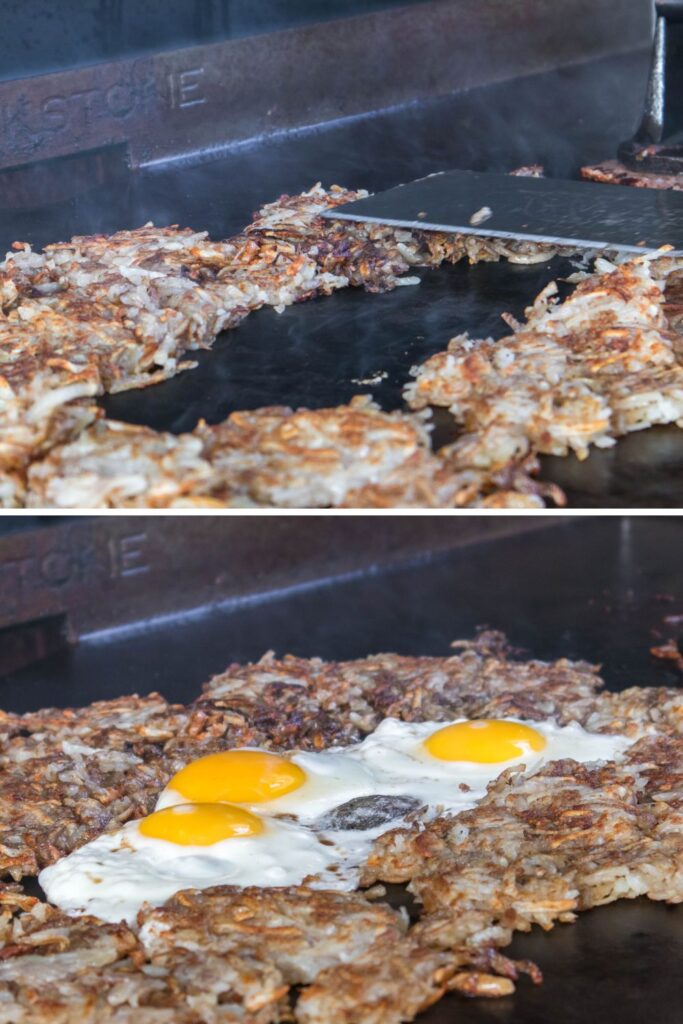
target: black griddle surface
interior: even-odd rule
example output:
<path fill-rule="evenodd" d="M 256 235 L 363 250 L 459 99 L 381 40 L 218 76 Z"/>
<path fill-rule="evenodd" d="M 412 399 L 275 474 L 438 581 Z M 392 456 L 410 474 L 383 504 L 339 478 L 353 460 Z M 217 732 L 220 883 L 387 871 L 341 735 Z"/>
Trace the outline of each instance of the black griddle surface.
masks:
<path fill-rule="evenodd" d="M 85 640 L 77 649 L 0 680 L 2 707 L 24 711 L 55 703 L 76 704 L 132 692 L 159 689 L 170 699 L 190 701 L 203 681 L 233 661 L 256 659 L 266 650 L 337 659 L 360 657 L 375 651 L 446 655 L 452 639 L 471 636 L 479 624 L 505 630 L 512 644 L 525 648 L 529 656 L 583 658 L 603 664 L 603 676 L 611 690 L 631 685 L 681 685 L 681 678 L 670 662 L 653 659 L 648 648 L 668 637 L 683 637 L 683 624 L 667 624 L 664 618 L 683 615 L 683 527 L 679 518 L 646 517 L 628 518 L 585 517 L 581 522 L 568 521 L 531 534 L 492 540 L 420 562 L 284 592 L 269 599 L 235 602 L 160 622 L 141 622 L 133 629 L 107 633 Z M 683 910 L 641 900 L 608 906 L 581 916 L 577 924 L 516 937 L 509 954 L 534 959 L 546 974 L 541 988 L 522 979 L 514 996 L 499 1001 L 467 1000 L 451 995 L 419 1018 L 425 1024 L 549 1024 L 584 1024 L 615 1019 L 621 1024 L 641 1024 L 644 1019 L 670 1024 L 680 1021 Z M 224 561 L 217 550 L 216 567 Z"/>
<path fill-rule="evenodd" d="M 176 161 L 132 173 L 116 172 L 108 183 L 81 189 L 74 200 L 28 209 L 5 208 L 0 188 L 0 249 L 16 238 L 38 245 L 80 233 L 108 232 L 145 223 L 189 225 L 223 238 L 241 229 L 259 206 L 285 192 L 298 193 L 318 181 L 378 191 L 432 172 L 456 167 L 501 172 L 530 162 L 541 162 L 551 176 L 575 178 L 581 165 L 610 157 L 638 120 L 648 68 L 648 53 L 621 56 L 530 77 L 239 146 L 204 162 Z M 277 404 L 319 408 L 343 403 L 356 393 L 372 393 L 385 409 L 398 408 L 410 368 L 444 347 L 451 336 L 468 329 L 472 335 L 502 337 L 507 330 L 499 315 L 506 310 L 518 316 L 549 280 L 575 270 L 568 260 L 557 260 L 528 267 L 503 263 L 448 267 L 419 273 L 422 284 L 379 296 L 351 290 L 291 307 L 281 314 L 264 308 L 218 339 L 211 352 L 195 354 L 199 367 L 157 387 L 107 397 L 103 403 L 108 416 L 177 432 L 193 428 L 199 418 L 218 423 L 234 410 Z M 680 506 L 683 497 L 670 461 L 683 462 L 683 437 L 675 427 L 667 436 L 647 430 L 647 472 L 643 472 L 640 444 L 619 443 L 616 454 L 595 452 L 581 466 L 574 460 L 546 460 L 545 475 L 565 486 L 572 506 Z"/>

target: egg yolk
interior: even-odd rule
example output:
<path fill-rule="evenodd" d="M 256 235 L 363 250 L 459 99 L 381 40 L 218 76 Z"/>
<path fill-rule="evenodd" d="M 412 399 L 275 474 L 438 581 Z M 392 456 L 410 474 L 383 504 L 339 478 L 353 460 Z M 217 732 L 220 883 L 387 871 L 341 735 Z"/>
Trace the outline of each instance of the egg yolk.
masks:
<path fill-rule="evenodd" d="M 265 830 L 261 819 L 242 808 L 218 803 L 207 803 L 203 804 L 182 804 L 156 811 L 141 821 L 138 827 L 141 834 L 149 838 L 160 839 L 179 845 L 208 846 L 226 839 L 259 835 Z"/>
<path fill-rule="evenodd" d="M 459 761 L 479 763 L 496 763 L 515 759 L 529 751 L 540 752 L 546 745 L 546 740 L 538 731 L 526 725 L 512 721 L 483 719 L 462 722 L 447 726 L 435 732 L 424 741 L 424 746 L 433 757 L 446 761 Z"/>
<path fill-rule="evenodd" d="M 272 800 L 301 787 L 306 780 L 306 774 L 298 765 L 283 757 L 263 751 L 238 749 L 208 755 L 189 764 L 172 778 L 169 787 L 189 802 L 261 803 Z"/>

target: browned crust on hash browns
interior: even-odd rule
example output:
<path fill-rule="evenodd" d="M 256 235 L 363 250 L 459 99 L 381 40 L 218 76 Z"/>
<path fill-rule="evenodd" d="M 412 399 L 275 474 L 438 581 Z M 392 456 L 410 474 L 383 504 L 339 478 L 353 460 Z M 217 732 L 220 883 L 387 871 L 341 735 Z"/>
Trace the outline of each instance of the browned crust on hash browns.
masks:
<path fill-rule="evenodd" d="M 200 754 L 242 745 L 315 750 L 358 741 L 388 715 L 411 721 L 500 716 L 577 721 L 594 732 L 621 732 L 635 739 L 622 763 L 555 761 L 528 775 L 522 768 L 505 771 L 473 810 L 395 829 L 377 840 L 364 870 L 363 884 L 406 882 L 420 909 L 416 923 L 376 899 L 383 893 L 335 893 L 298 886 L 281 889 L 222 887 L 178 893 L 160 908 L 143 907 L 134 927 L 105 925 L 93 918 L 72 918 L 24 894 L 17 885 L 0 885 L 0 1017 L 16 1024 L 113 1020 L 119 1023 L 259 1024 L 296 1019 L 301 1024 L 397 1024 L 412 1017 L 448 991 L 491 997 L 509 994 L 520 971 L 541 980 L 535 965 L 510 961 L 501 952 L 516 930 L 573 920 L 578 911 L 619 898 L 641 896 L 673 902 L 683 901 L 683 698 L 680 690 L 632 688 L 618 693 L 605 692 L 595 666 L 563 659 L 551 663 L 515 660 L 500 633 L 484 633 L 447 658 L 382 655 L 341 663 L 267 655 L 256 664 L 229 666 L 188 709 L 168 704 L 158 695 L 101 702 L 89 707 L 4 716 L 0 721 L 0 865 L 5 875 L 31 874 L 92 838 L 150 810 L 171 773 Z"/>
<path fill-rule="evenodd" d="M 683 182 L 680 175 L 674 174 L 670 175 L 660 174 L 644 171 L 639 172 L 632 169 L 617 160 L 608 160 L 595 165 L 587 165 L 581 168 L 580 173 L 583 178 L 597 182 L 641 188 L 648 188 L 683 191 Z"/>
<path fill-rule="evenodd" d="M 170 773 L 161 759 L 151 759 L 146 762 L 138 756 L 121 751 L 103 749 L 85 753 L 66 751 L 3 766 L 0 781 L 0 874 L 20 878 L 24 875 L 35 875 L 40 869 L 108 830 L 115 829 L 131 818 L 141 817 L 150 812 Z"/>
<path fill-rule="evenodd" d="M 356 893 L 333 893 L 298 887 L 262 890 L 227 887 L 180 892 L 159 909 L 143 908 L 134 927 L 101 925 L 92 918 L 72 919 L 7 887 L 0 959 L 0 1003 L 22 1007 L 13 1021 L 50 1021 L 48 1005 L 69 1006 L 69 1020 L 92 1019 L 78 1014 L 93 1001 L 102 1014 L 111 1012 L 108 995 L 124 986 L 145 1006 L 149 1003 L 177 1008 L 171 1020 L 186 1020 L 180 1013 L 190 995 L 218 977 L 259 1008 L 267 1005 L 273 1021 L 285 1010 L 280 1002 L 289 985 L 304 985 L 293 1010 L 300 1024 L 392 1024 L 409 1019 L 451 989 L 468 995 L 499 996 L 511 993 L 520 969 L 541 980 L 535 966 L 511 962 L 499 953 L 515 931 L 573 921 L 576 912 L 620 898 L 643 895 L 672 902 L 683 901 L 683 739 L 653 735 L 633 746 L 624 764 L 581 765 L 569 760 L 554 762 L 532 774 L 510 769 L 490 786 L 488 795 L 475 809 L 388 834 L 376 841 L 363 881 L 405 881 L 423 908 L 417 923 L 409 927 L 403 915 Z M 192 1021 L 213 1021 L 211 1000 Z M 169 993 L 170 975 L 177 972 L 182 982 Z M 33 989 L 39 976 L 46 985 L 37 998 Z"/>
<path fill-rule="evenodd" d="M 596 666 L 560 659 L 556 662 L 522 661 L 512 658 L 500 633 L 482 633 L 477 640 L 458 643 L 459 653 L 447 658 L 383 654 L 344 663 L 268 655 L 253 665 L 234 665 L 208 683 L 202 695 L 187 708 L 169 704 L 157 695 L 100 702 L 83 709 L 50 710 L 24 715 L 6 715 L 0 721 L 0 870 L 16 878 L 32 873 L 107 830 L 148 812 L 170 776 L 192 758 L 233 746 L 253 745 L 276 749 L 320 749 L 357 742 L 388 716 L 411 721 L 445 721 L 460 717 L 518 716 L 529 720 L 554 718 L 563 725 L 574 720 L 595 732 L 621 732 L 638 739 L 649 727 L 663 734 L 683 733 L 683 701 L 679 690 L 633 688 L 616 694 L 605 692 Z"/>
<path fill-rule="evenodd" d="M 212 951 L 220 954 L 238 951 L 272 961 L 289 984 L 311 983 L 321 971 L 370 953 L 379 958 L 403 939 L 408 927 L 405 917 L 385 904 L 369 902 L 362 894 L 309 889 L 305 886 L 271 888 L 218 886 L 204 890 L 189 890 L 176 894 L 161 908 L 143 908 L 137 917 L 141 938 L 149 952 L 159 954 L 178 946 L 197 952 Z"/>
<path fill-rule="evenodd" d="M 323 219 L 321 212 L 367 193 L 318 186 L 298 196 L 284 196 L 260 209 L 244 232 L 224 241 L 211 241 L 205 232 L 151 225 L 110 235 L 81 236 L 36 253 L 20 242 L 0 266 L 0 423 L 0 507 L 24 505 L 26 468 L 55 446 L 74 438 L 98 415 L 91 396 L 144 386 L 170 377 L 193 364 L 181 360 L 188 350 L 210 347 L 220 331 L 236 326 L 249 312 L 268 304 L 279 311 L 292 303 L 354 285 L 378 293 L 415 280 L 404 276 L 414 267 L 433 267 L 445 262 L 509 259 L 520 263 L 550 258 L 558 250 L 548 245 L 406 230 Z M 126 504 L 165 506 L 179 502 L 206 504 L 271 504 L 274 491 L 285 493 L 284 505 L 294 503 L 290 478 L 297 467 L 285 462 L 278 469 L 284 479 L 281 487 L 267 461 L 244 483 L 244 466 L 219 487 L 190 435 L 180 438 L 130 428 L 114 423 L 96 429 L 84 442 L 86 451 L 67 449 L 67 459 L 77 461 L 116 439 L 121 460 L 113 475 L 123 476 L 127 449 L 133 446 L 147 470 L 137 478 L 138 491 L 128 476 L 121 500 Z M 423 447 L 397 471 L 379 479 L 363 476 L 364 457 L 352 447 L 343 454 L 356 464 L 358 482 L 345 488 L 337 501 L 323 487 L 319 493 L 303 488 L 314 507 L 347 503 L 359 507 L 443 507 L 491 501 L 496 507 L 540 505 L 539 492 L 519 468 L 520 488 L 469 471 L 468 479 L 454 477 L 452 468 Z M 40 479 L 67 472 L 61 460 L 38 471 L 28 502 L 69 507 L 73 479 L 54 496 Z M 118 489 L 96 479 L 97 471 L 91 468 L 93 505 L 117 504 Z M 272 409 L 242 415 L 242 428 L 261 429 Z M 34 424 L 34 410 L 44 411 Z"/>
<path fill-rule="evenodd" d="M 388 716 L 415 721 L 440 721 L 463 717 L 472 718 L 514 716 L 534 721 L 552 717 L 562 724 L 576 721 L 595 732 L 624 732 L 637 738 L 650 722 L 663 732 L 683 730 L 683 700 L 679 690 L 663 688 L 635 688 L 617 693 L 603 691 L 598 666 L 562 659 L 552 662 L 515 660 L 500 633 L 484 632 L 476 640 L 455 643 L 460 652 L 447 658 L 380 654 L 348 662 L 332 662 L 288 656 L 280 660 L 270 653 L 255 664 L 232 666 L 209 682 L 194 707 L 192 722 L 204 718 L 208 729 L 212 713 L 229 716 L 234 728 L 253 728 L 256 735 L 278 731 L 280 744 L 318 749 L 333 745 L 357 742 Z"/>
<path fill-rule="evenodd" d="M 68 441 L 93 421 L 99 413 L 92 398 L 102 392 L 102 378 L 96 357 L 84 342 L 83 332 L 72 333 L 64 319 L 49 313 L 26 321 L 10 322 L 0 314 L 0 507 L 13 507 L 25 503 L 25 474 L 30 461 L 57 444 Z"/>
<path fill-rule="evenodd" d="M 42 757 L 61 750 L 65 741 L 86 747 L 129 752 L 140 754 L 146 744 L 160 744 L 175 735 L 187 716 L 187 710 L 181 705 L 172 705 L 158 693 L 151 693 L 144 697 L 134 695 L 94 702 L 86 707 L 74 708 L 49 708 L 21 715 L 2 713 L 0 720 L 0 766 L 12 761 L 22 761 L 32 757 Z"/>
<path fill-rule="evenodd" d="M 415 931 L 424 942 L 446 948 L 483 944 L 507 945 L 514 930 L 528 930 L 533 923 L 549 929 L 555 921 L 573 921 L 575 912 L 619 899 L 643 895 L 670 902 L 683 902 L 683 737 L 652 736 L 635 743 L 623 763 L 578 764 L 570 759 L 552 762 L 532 774 L 511 768 L 489 785 L 487 796 L 471 810 L 386 834 L 378 839 L 364 871 L 363 884 L 385 881 L 406 883 L 424 909 Z"/>
<path fill-rule="evenodd" d="M 522 464 L 504 477 L 476 471 L 460 472 L 430 446 L 429 427 L 423 414 L 386 413 L 366 397 L 357 395 L 347 406 L 316 410 L 275 407 L 234 413 L 223 423 L 215 426 L 199 425 L 194 432 L 178 436 L 113 421 L 99 421 L 69 444 L 55 447 L 45 458 L 34 463 L 29 472 L 27 503 L 30 507 L 342 507 L 458 507 L 462 506 L 539 507 L 544 489 L 535 484 Z"/>
<path fill-rule="evenodd" d="M 412 370 L 415 379 L 404 391 L 409 406 L 417 410 L 432 406 L 446 406 L 465 432 L 449 449 L 454 467 L 500 470 L 509 463 L 540 454 L 565 455 L 572 450 L 580 459 L 587 457 L 590 446 L 609 447 L 619 436 L 654 424 L 683 423 L 683 345 L 681 341 L 680 276 L 683 269 L 680 258 L 657 259 L 639 258 L 617 266 L 598 260 L 598 272 L 585 276 L 564 302 L 557 301 L 557 285 L 552 281 L 527 309 L 525 322 L 510 321 L 514 332 L 501 340 L 473 339 L 464 334 L 452 339 L 447 348 Z"/>
<path fill-rule="evenodd" d="M 151 958 L 133 931 L 125 925 L 106 924 L 93 917 L 73 919 L 44 904 L 20 898 L 16 893 L 0 891 L 0 908 L 5 907 L 0 923 L 3 946 L 0 950 L 0 1019 L 18 1024 L 96 1024 L 100 1021 L 114 1021 L 118 1024 L 270 1024 L 284 1018 L 283 998 L 288 988 L 277 969 L 268 962 L 235 952 L 219 955 L 204 949 L 200 956 L 182 947 L 171 948 Z"/>
<path fill-rule="evenodd" d="M 133 696 L 98 702 L 81 709 L 52 709 L 4 717 L 0 747 L 0 876 L 8 874 L 16 878 L 36 874 L 39 869 L 107 830 L 119 826 L 129 819 L 148 813 L 173 769 L 162 757 L 163 744 L 182 729 L 189 716 L 184 708 L 170 704 L 157 693 L 143 698 Z"/>
<path fill-rule="evenodd" d="M 177 894 L 160 909 L 142 909 L 134 926 L 103 924 L 93 917 L 71 918 L 8 887 L 0 895 L 0 939 L 0 1006 L 16 1024 L 62 1021 L 133 1020 L 158 1020 L 150 1008 L 169 1010 L 161 1019 L 191 1024 L 240 1021 L 259 1023 L 293 1019 L 284 998 L 288 991 L 296 998 L 295 1018 L 303 1024 L 389 1024 L 411 1018 L 451 988 L 474 994 L 508 994 L 518 967 L 502 956 L 476 950 L 459 953 L 420 946 L 410 935 L 405 915 L 357 894 L 310 890 L 303 886 L 280 889 L 217 887 L 203 891 L 189 890 Z M 291 986 L 305 986 L 298 995 Z"/>

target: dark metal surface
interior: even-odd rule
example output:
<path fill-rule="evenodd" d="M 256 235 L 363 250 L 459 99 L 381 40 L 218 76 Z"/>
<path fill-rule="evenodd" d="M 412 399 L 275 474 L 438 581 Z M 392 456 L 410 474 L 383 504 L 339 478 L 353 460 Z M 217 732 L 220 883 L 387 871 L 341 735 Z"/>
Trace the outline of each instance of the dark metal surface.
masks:
<path fill-rule="evenodd" d="M 667 0 L 655 4 L 657 15 L 650 72 L 641 122 L 633 139 L 620 145 L 618 151 L 619 158 L 632 169 L 659 174 L 683 174 L 683 0 Z"/>
<path fill-rule="evenodd" d="M 150 221 L 206 228 L 217 238 L 241 230 L 255 208 L 284 192 L 299 192 L 318 180 L 377 191 L 426 174 L 455 167 L 502 172 L 524 163 L 542 162 L 550 176 L 574 178 L 581 165 L 609 157 L 637 123 L 649 66 L 649 52 L 644 50 L 466 91 L 236 146 L 208 161 L 177 160 L 129 173 L 120 159 L 110 167 L 104 154 L 90 179 L 86 156 L 50 162 L 46 176 L 34 166 L 32 183 L 0 190 L 0 250 L 17 238 L 39 245 L 81 233 L 113 231 Z M 552 277 L 569 275 L 575 268 L 564 259 L 531 267 L 494 264 L 449 267 L 420 274 L 422 284 L 377 297 L 353 290 L 289 308 L 281 316 L 268 308 L 248 317 L 238 329 L 221 337 L 210 353 L 197 353 L 198 368 L 162 385 L 105 399 L 107 415 L 175 432 L 193 428 L 200 416 L 217 423 L 234 410 L 270 404 L 333 406 L 360 392 L 372 392 L 386 409 L 399 407 L 409 368 L 444 347 L 450 337 L 467 329 L 473 335 L 501 337 L 507 331 L 499 316 L 507 310 L 517 316 Z M 579 467 L 570 460 L 549 461 L 548 472 L 562 477 L 571 469 L 570 496 L 572 506 L 679 506 L 682 497 L 670 465 L 679 432 L 668 433 L 645 431 L 648 465 L 645 477 L 640 454 L 630 463 L 631 438 L 609 453 L 596 452 Z M 59 182 L 60 198 L 50 196 L 49 182 Z M 77 194 L 67 198 L 71 181 L 77 182 Z M 379 384 L 366 382 L 386 372 Z"/>
<path fill-rule="evenodd" d="M 145 612 L 133 627 L 84 638 L 80 645 L 0 680 L 0 704 L 18 710 L 159 689 L 172 699 L 191 700 L 202 682 L 230 662 L 258 658 L 266 649 L 332 658 L 351 658 L 386 649 L 408 654 L 448 654 L 451 639 L 471 635 L 481 623 L 507 631 L 512 643 L 543 659 L 564 656 L 601 662 L 607 685 L 614 690 L 630 685 L 680 685 L 681 679 L 672 662 L 653 659 L 648 648 L 683 633 L 683 524 L 679 518 L 646 517 L 632 518 L 583 517 L 580 521 L 558 520 L 532 537 L 509 535 L 447 551 L 441 539 L 448 520 L 429 518 L 435 556 L 300 588 L 271 594 L 264 600 L 234 601 L 161 620 L 151 590 Z M 511 955 L 536 959 L 546 975 L 543 987 L 522 980 L 514 997 L 492 1002 L 449 997 L 419 1018 L 426 1024 L 549 1024 L 583 1024 L 614 1019 L 629 1024 L 655 1019 L 661 1024 L 678 1024 L 682 996 L 683 910 L 640 900 L 593 910 L 574 925 L 558 925 L 550 935 L 536 930 L 514 940 Z M 367 549 L 380 543 L 388 523 L 379 517 L 364 519 Z M 260 520 L 265 545 L 272 520 Z M 184 558 L 169 542 L 169 559 Z M 303 534 L 311 520 L 298 520 Z"/>
<path fill-rule="evenodd" d="M 649 20 L 648 4 L 631 0 L 564 0 L 561 13 L 553 0 L 528 0 L 512 5 L 503 0 L 434 0 L 312 25 L 80 67 L 44 75 L 0 82 L 0 167 L 12 167 L 108 147 L 124 146 L 133 166 L 262 135 L 318 123 L 506 79 L 637 47 L 647 40 Z M 572 31 L 567 31 L 566 18 L 572 18 Z"/>
<path fill-rule="evenodd" d="M 70 638 L 104 629 L 124 626 L 149 615 L 168 616 L 227 601 L 245 601 L 291 587 L 300 587 L 377 567 L 383 569 L 397 560 L 422 556 L 511 533 L 523 533 L 548 527 L 553 517 L 482 518 L 448 519 L 435 531 L 426 517 L 398 517 L 387 520 L 380 531 L 362 517 L 330 519 L 316 515 L 303 521 L 294 516 L 279 515 L 264 522 L 250 517 L 102 517 L 74 518 L 55 525 L 0 533 L 0 630 L 66 616 Z"/>
<path fill-rule="evenodd" d="M 431 0 L 143 0 L 38 0 L 2 0 L 3 32 L 0 38 L 0 78 L 19 78 L 79 65 L 190 46 L 205 42 L 251 35 L 375 11 L 410 3 L 425 3 Z"/>
<path fill-rule="evenodd" d="M 542 457 L 541 462 L 541 475 L 559 484 L 565 491 L 572 506 L 587 508 L 616 507 L 683 507 L 683 431 L 674 425 L 658 426 L 629 434 L 609 449 L 595 449 L 584 463 L 572 455 L 565 457 Z"/>
<path fill-rule="evenodd" d="M 596 183 L 503 175 L 484 172 L 454 170 L 431 175 L 335 208 L 329 217 L 431 230 L 571 245 L 583 248 L 613 248 L 637 253 L 671 245 L 675 251 L 683 250 L 683 195 L 674 191 L 620 188 Z"/>

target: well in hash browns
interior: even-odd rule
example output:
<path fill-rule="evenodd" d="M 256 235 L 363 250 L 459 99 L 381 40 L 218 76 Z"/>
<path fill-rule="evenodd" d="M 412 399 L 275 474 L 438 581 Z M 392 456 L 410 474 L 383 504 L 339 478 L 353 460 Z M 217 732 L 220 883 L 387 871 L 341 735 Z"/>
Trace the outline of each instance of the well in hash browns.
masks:
<path fill-rule="evenodd" d="M 452 448 L 455 465 L 498 469 L 531 453 L 563 455 L 572 450 L 585 459 L 590 445 L 611 446 L 617 436 L 655 424 L 675 422 L 683 426 L 683 342 L 675 329 L 679 319 L 669 319 L 666 290 L 667 278 L 672 278 L 674 307 L 678 293 L 681 262 L 670 258 L 655 267 L 645 258 L 615 266 L 601 262 L 602 272 L 587 276 L 563 302 L 557 302 L 554 282 L 545 288 L 527 311 L 524 324 L 514 324 L 513 334 L 496 342 L 491 339 L 474 340 L 465 335 L 454 338 L 445 352 L 438 353 L 413 371 L 415 379 L 404 391 L 409 406 L 419 410 L 429 405 L 446 406 L 466 431 Z"/>
<path fill-rule="evenodd" d="M 249 312 L 267 304 L 280 311 L 289 304 L 352 285 L 379 292 L 416 279 L 404 277 L 414 266 L 438 266 L 442 261 L 508 259 L 519 263 L 551 258 L 557 250 L 545 245 L 405 230 L 322 219 L 321 211 L 366 195 L 333 186 L 328 192 L 318 185 L 300 196 L 284 196 L 260 210 L 245 231 L 225 241 L 211 241 L 205 232 L 151 225 L 110 235 L 79 236 L 36 253 L 25 243 L 17 243 L 0 266 L 0 318 L 5 338 L 0 387 L 0 422 L 6 421 L 13 464 L 0 467 L 0 504 L 12 508 L 25 504 L 24 469 L 31 460 L 80 431 L 95 416 L 95 407 L 78 399 L 162 381 L 194 364 L 181 359 L 188 350 L 211 346 L 218 332 L 236 326 Z M 351 501 L 362 506 L 451 504 L 453 488 L 434 478 L 433 467 L 421 459 L 413 472 L 381 490 L 360 488 Z M 488 483 L 495 506 L 540 504 L 532 486 L 525 484 L 520 493 Z M 37 427 L 31 424 L 32 410 L 49 408 Z M 482 489 L 475 480 L 468 489 L 477 495 Z"/>
<path fill-rule="evenodd" d="M 67 445 L 56 447 L 29 469 L 27 503 L 31 507 L 182 507 L 186 505 L 240 507 L 375 507 L 542 506 L 543 487 L 536 485 L 523 465 L 499 475 L 471 470 L 462 472 L 452 467 L 449 448 L 435 454 L 430 449 L 429 429 L 423 417 L 399 412 L 385 413 L 368 399 L 358 396 L 347 406 L 318 410 L 277 407 L 234 413 L 224 423 L 210 427 L 200 423 L 194 432 L 178 436 L 102 419 Z"/>
<path fill-rule="evenodd" d="M 284 196 L 260 209 L 242 233 L 222 241 L 211 241 L 206 233 L 174 227 L 158 228 L 152 225 L 111 235 L 81 236 L 46 247 L 42 254 L 19 242 L 0 267 L 0 304 L 7 312 L 31 300 L 80 319 L 98 314 L 136 324 L 141 338 L 153 327 L 151 340 L 160 340 L 153 320 L 166 314 L 169 320 L 167 332 L 176 336 L 180 349 L 210 344 L 217 332 L 234 325 L 248 312 L 265 304 L 281 309 L 295 301 L 330 292 L 354 283 L 378 292 L 394 287 L 411 266 L 436 263 L 452 254 L 446 243 L 432 253 L 425 233 L 368 228 L 323 219 L 320 214 L 328 208 L 368 195 L 333 186 L 329 191 L 318 186 L 298 196 Z M 171 352 L 159 355 L 160 363 L 167 362 Z"/>
<path fill-rule="evenodd" d="M 20 242 L 0 266 L 0 310 L 22 316 L 25 308 L 47 309 L 102 331 L 125 333 L 138 348 L 141 366 L 132 368 L 137 384 L 118 376 L 116 389 L 140 385 L 142 373 L 156 369 L 167 376 L 182 368 L 177 360 L 188 349 L 211 346 L 218 332 L 237 325 L 246 314 L 267 304 L 281 310 L 289 304 L 354 284 L 379 292 L 396 286 L 412 265 L 433 265 L 456 255 L 453 246 L 444 238 L 438 245 L 425 234 L 340 224 L 320 217 L 321 211 L 367 194 L 333 187 L 329 192 L 318 186 L 300 196 L 285 196 L 263 208 L 243 232 L 225 241 L 211 241 L 205 232 L 150 225 L 109 235 L 77 236 L 69 242 L 50 245 L 41 253 L 36 253 Z M 492 252 L 485 258 L 500 258 Z M 478 244 L 487 253 L 485 242 Z"/>
<path fill-rule="evenodd" d="M 13 1022 L 178 1021 L 182 1024 L 291 1021 L 290 996 L 298 1024 L 394 1024 L 409 1019 L 447 991 L 493 996 L 510 994 L 520 970 L 541 979 L 534 965 L 513 963 L 500 953 L 516 931 L 573 919 L 577 911 L 619 898 L 643 895 L 673 902 L 683 901 L 683 699 L 679 690 L 632 688 L 617 694 L 604 692 L 596 668 L 585 663 L 521 661 L 511 657 L 502 636 L 488 633 L 462 644 L 451 658 L 415 658 L 387 654 L 341 663 L 269 655 L 254 665 L 228 667 L 189 708 L 168 705 L 157 695 L 98 703 L 88 708 L 4 716 L 0 721 L 4 784 L 1 794 L 3 873 L 31 873 L 103 831 L 146 813 L 173 770 L 205 752 L 241 745 L 312 749 L 356 742 L 389 715 L 412 721 L 505 716 L 579 722 L 590 730 L 628 734 L 635 740 L 622 763 L 552 762 L 529 775 L 521 768 L 504 771 L 475 809 L 394 830 L 378 840 L 364 869 L 364 884 L 407 882 L 420 907 L 417 922 L 359 893 L 224 887 L 178 893 L 161 908 L 143 908 L 134 927 L 105 925 L 91 917 L 73 919 L 7 885 L 0 888 L 0 1018 Z"/>

